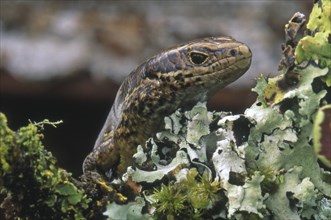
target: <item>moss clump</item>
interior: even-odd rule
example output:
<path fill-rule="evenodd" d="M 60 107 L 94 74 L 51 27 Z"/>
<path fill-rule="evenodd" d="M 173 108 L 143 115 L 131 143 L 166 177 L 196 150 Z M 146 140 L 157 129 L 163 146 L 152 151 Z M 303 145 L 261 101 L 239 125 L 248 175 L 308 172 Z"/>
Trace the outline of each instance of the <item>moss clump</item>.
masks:
<path fill-rule="evenodd" d="M 155 201 L 152 204 L 156 209 L 154 213 L 154 218 L 157 219 L 203 219 L 211 217 L 209 212 L 207 211 L 222 199 L 221 186 L 220 182 L 215 180 L 211 182 L 207 176 L 208 175 L 200 176 L 195 168 L 189 170 L 185 178 L 180 182 L 166 185 L 162 185 L 160 189 L 156 189 L 150 197 Z"/>
<path fill-rule="evenodd" d="M 169 186 L 162 185 L 160 190 L 155 190 L 154 198 L 158 201 L 154 203 L 155 208 L 156 206 L 155 216 L 153 216 L 157 219 L 159 218 L 162 219 L 173 219 L 176 217 L 174 216 L 179 216 L 183 214 L 187 209 L 186 207 L 187 197 L 182 190 L 178 185 L 167 185 Z"/>
<path fill-rule="evenodd" d="M 7 124 L 7 120 L 4 114 L 0 113 L 0 168 L 1 209 L 1 219 L 16 219 L 20 218 L 27 219 L 84 219 L 87 214 L 89 200 L 82 189 L 80 189 L 75 185 L 70 173 L 68 173 L 64 170 L 57 167 L 56 160 L 51 153 L 45 150 L 41 140 L 43 137 L 39 130 L 45 124 L 56 125 L 47 121 L 35 124 L 31 123 L 15 132 L 10 129 Z"/>

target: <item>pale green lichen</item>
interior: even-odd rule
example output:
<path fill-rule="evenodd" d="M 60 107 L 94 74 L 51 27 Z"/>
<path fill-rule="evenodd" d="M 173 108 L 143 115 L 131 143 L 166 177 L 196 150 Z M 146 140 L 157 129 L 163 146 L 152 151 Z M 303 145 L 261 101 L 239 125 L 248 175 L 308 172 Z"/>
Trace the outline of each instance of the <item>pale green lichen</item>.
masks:
<path fill-rule="evenodd" d="M 279 110 L 280 105 L 262 110 L 260 106 L 256 104 L 246 111 L 245 117 L 253 124 L 247 141 L 238 146 L 235 133 L 236 132 L 234 124 L 242 116 L 228 116 L 224 113 L 214 113 L 206 112 L 205 104 L 199 103 L 194 109 L 195 114 L 177 112 L 171 116 L 173 120 L 166 120 L 166 126 L 171 127 L 168 123 L 178 124 L 174 119 L 181 121 L 186 117 L 187 123 L 196 123 L 206 127 L 201 130 L 210 129 L 210 123 L 221 115 L 223 116 L 218 123 L 219 128 L 206 134 L 202 132 L 197 143 L 187 143 L 186 139 L 190 129 L 182 123 L 174 135 L 175 129 L 162 132 L 157 135 L 159 142 L 163 140 L 171 141 L 178 144 L 184 163 L 179 163 L 171 169 L 164 169 L 167 165 L 161 165 L 161 158 L 165 158 L 167 153 L 161 153 L 165 146 L 157 144 L 153 139 L 148 143 L 153 145 L 151 153 L 155 154 L 153 162 L 157 168 L 155 171 L 145 171 L 135 168 L 129 168 L 128 173 L 137 183 L 147 182 L 152 183 L 157 179 L 147 177 L 159 173 L 158 182 L 165 177 L 173 176 L 176 181 L 155 191 L 158 202 L 153 201 L 152 196 L 145 196 L 146 200 L 151 202 L 145 207 L 154 206 L 157 210 L 151 213 L 161 218 L 163 213 L 168 219 L 172 219 L 174 215 L 183 217 L 183 208 L 186 216 L 189 212 L 191 217 L 206 218 L 206 210 L 213 210 L 213 202 L 206 205 L 206 201 L 219 201 L 223 194 L 228 201 L 225 206 L 208 218 L 215 218 L 220 217 L 232 219 L 242 219 L 248 216 L 252 219 L 274 216 L 281 218 L 295 218 L 316 216 L 320 212 L 326 213 L 330 206 L 315 208 L 319 204 L 329 204 L 327 199 L 330 183 L 326 183 L 322 180 L 321 171 L 317 163 L 315 154 L 309 142 L 311 133 L 303 132 L 306 136 L 301 136 L 294 130 L 294 125 L 312 128 L 312 124 L 302 121 L 311 119 L 310 115 L 314 113 L 313 108 L 308 108 L 304 111 L 293 112 L 289 110 L 282 114 Z M 301 82 L 303 93 L 290 91 L 296 96 L 310 98 L 311 105 L 318 107 L 321 99 L 326 95 L 324 91 L 314 94 L 306 86 L 312 82 L 314 78 L 324 76 L 327 71 L 311 67 L 301 73 L 305 74 L 314 73 L 315 77 L 303 77 L 307 82 Z M 193 188 L 202 183 L 189 176 L 192 166 L 197 167 L 196 171 L 209 178 L 204 178 L 204 184 L 212 186 L 214 181 L 221 180 L 222 184 L 209 193 Z M 135 160 L 147 162 L 149 153 L 140 148 L 135 156 Z M 178 201 L 176 207 L 168 208 L 173 204 L 165 201 Z M 210 168 L 215 170 L 217 176 L 213 180 Z M 289 206 L 294 201 L 299 201 L 295 206 L 294 210 Z M 181 188 L 183 182 L 190 190 Z M 305 142 L 298 140 L 298 135 L 305 140 Z M 172 164 L 177 159 L 173 159 L 168 164 Z M 272 119 L 275 115 L 279 116 L 276 120 Z M 170 152 L 171 148 L 169 144 L 169 150 L 164 152 Z M 211 113 L 213 117 L 206 117 Z M 308 101 L 302 98 L 301 102 Z M 298 190 L 299 185 L 303 190 Z M 306 211 L 302 212 L 302 206 Z M 300 107 L 300 102 L 296 103 Z M 197 113 L 196 109 L 201 109 Z M 212 197 L 219 198 L 213 200 Z M 208 120 L 209 124 L 204 122 Z M 187 118 L 189 114 L 191 118 Z"/>
<path fill-rule="evenodd" d="M 151 183 L 157 181 L 155 180 L 160 180 L 168 173 L 173 171 L 182 166 L 185 166 L 189 164 L 189 161 L 186 154 L 182 151 L 178 151 L 175 158 L 171 161 L 171 163 L 167 165 L 163 165 L 158 162 L 153 161 L 158 168 L 157 170 L 153 171 L 145 171 L 137 168 L 135 169 L 131 169 L 133 168 L 129 167 L 127 172 L 126 175 L 130 176 L 134 182 L 146 182 Z M 140 160 L 139 155 L 135 155 L 138 161 Z M 144 155 L 140 154 L 144 157 L 146 157 Z"/>
<path fill-rule="evenodd" d="M 263 196 L 261 188 L 261 183 L 264 178 L 259 172 L 255 172 L 251 178 L 246 180 L 244 185 L 236 185 L 227 183 L 224 188 L 226 189 L 227 193 L 227 198 L 229 199 L 228 203 L 229 207 L 228 212 L 228 217 L 234 217 L 237 219 L 242 219 L 241 212 L 259 215 L 260 218 L 264 217 L 262 212 L 266 207 L 264 201 L 267 197 L 267 195 Z"/>
<path fill-rule="evenodd" d="M 310 66 L 300 72 L 300 86 L 285 93 L 283 101 L 295 99 L 284 113 L 280 110 L 282 106 L 282 102 L 277 105 L 273 105 L 268 108 L 255 104 L 244 113 L 251 121 L 255 121 L 258 126 L 252 127 L 248 142 L 248 146 L 246 149 L 246 161 L 249 168 L 259 170 L 262 168 L 266 168 L 285 171 L 283 181 L 285 182 L 278 184 L 278 189 L 275 193 L 271 193 L 266 200 L 267 208 L 273 212 L 275 216 L 281 219 L 298 219 L 304 217 L 308 218 L 317 213 L 303 212 L 299 212 L 299 209 L 293 211 L 290 207 L 287 194 L 295 191 L 301 181 L 300 178 L 308 177 L 314 186 L 315 192 L 315 196 L 312 201 L 317 202 L 325 196 L 330 196 L 331 187 L 330 183 L 324 182 L 321 174 L 321 170 L 317 163 L 317 159 L 310 141 L 312 138 L 312 130 L 314 114 L 317 110 L 322 102 L 321 100 L 326 96 L 327 90 L 322 90 L 316 93 L 313 91 L 312 84 L 316 78 L 325 76 L 328 72 L 328 69 L 321 69 Z M 315 206 L 306 204 L 305 209 L 312 210 Z M 298 106 L 293 108 L 296 104 Z"/>
<path fill-rule="evenodd" d="M 107 206 L 107 210 L 103 213 L 111 219 L 126 219 L 143 220 L 147 220 L 152 219 L 152 216 L 148 214 L 143 214 L 143 208 L 146 204 L 143 198 L 137 196 L 136 200 L 123 205 L 118 205 L 114 202 Z"/>

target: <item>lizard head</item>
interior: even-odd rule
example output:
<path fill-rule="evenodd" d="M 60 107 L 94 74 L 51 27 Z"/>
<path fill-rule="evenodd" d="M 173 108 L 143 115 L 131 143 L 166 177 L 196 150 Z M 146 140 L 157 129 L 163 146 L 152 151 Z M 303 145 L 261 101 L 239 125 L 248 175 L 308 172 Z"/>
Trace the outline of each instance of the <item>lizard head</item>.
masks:
<path fill-rule="evenodd" d="M 251 62 L 252 54 L 248 46 L 243 43 L 237 41 L 230 37 L 212 37 L 193 41 L 162 52 L 145 62 L 143 78 L 152 79 L 156 79 L 161 83 L 163 87 L 167 87 L 179 93 L 200 93 L 204 91 L 208 92 L 204 95 L 209 95 L 224 87 L 242 76 L 250 66 Z M 200 99 L 201 97 L 196 98 Z"/>

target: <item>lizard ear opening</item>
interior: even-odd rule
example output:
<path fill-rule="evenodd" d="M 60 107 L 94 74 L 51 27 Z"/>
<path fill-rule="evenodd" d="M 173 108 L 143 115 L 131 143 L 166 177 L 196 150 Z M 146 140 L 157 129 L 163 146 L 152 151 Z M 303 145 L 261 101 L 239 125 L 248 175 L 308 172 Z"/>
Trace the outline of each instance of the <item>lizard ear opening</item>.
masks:
<path fill-rule="evenodd" d="M 194 51 L 189 53 L 189 59 L 192 64 L 199 65 L 204 64 L 208 59 L 209 58 L 207 54 L 200 52 Z"/>

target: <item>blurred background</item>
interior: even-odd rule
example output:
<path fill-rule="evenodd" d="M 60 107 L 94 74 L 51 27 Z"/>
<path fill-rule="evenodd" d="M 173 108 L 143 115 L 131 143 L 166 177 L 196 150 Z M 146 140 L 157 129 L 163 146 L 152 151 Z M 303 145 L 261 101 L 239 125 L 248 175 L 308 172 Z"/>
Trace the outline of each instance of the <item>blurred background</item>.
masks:
<path fill-rule="evenodd" d="M 0 111 L 7 115 L 10 127 L 15 130 L 27 124 L 29 119 L 33 121 L 41 121 L 46 118 L 52 121 L 62 120 L 65 122 L 56 128 L 46 125 L 44 142 L 46 147 L 57 157 L 60 165 L 72 172 L 77 176 L 81 174 L 81 165 L 86 155 L 92 150 L 94 143 L 111 107 L 118 88 L 125 77 L 138 65 L 151 56 L 166 48 L 197 38 L 212 36 L 229 35 L 249 45 L 253 53 L 252 67 L 242 78 L 214 96 L 208 104 L 211 110 L 222 110 L 241 113 L 254 102 L 255 95 L 251 91 L 257 77 L 262 74 L 269 76 L 276 75 L 281 53 L 280 45 L 284 40 L 284 26 L 294 13 L 298 11 L 308 15 L 313 3 L 309 0 L 277 1 L 272 0 L 196 1 L 65 1 L 49 0 L 45 1 L 29 0 L 0 0 Z"/>

